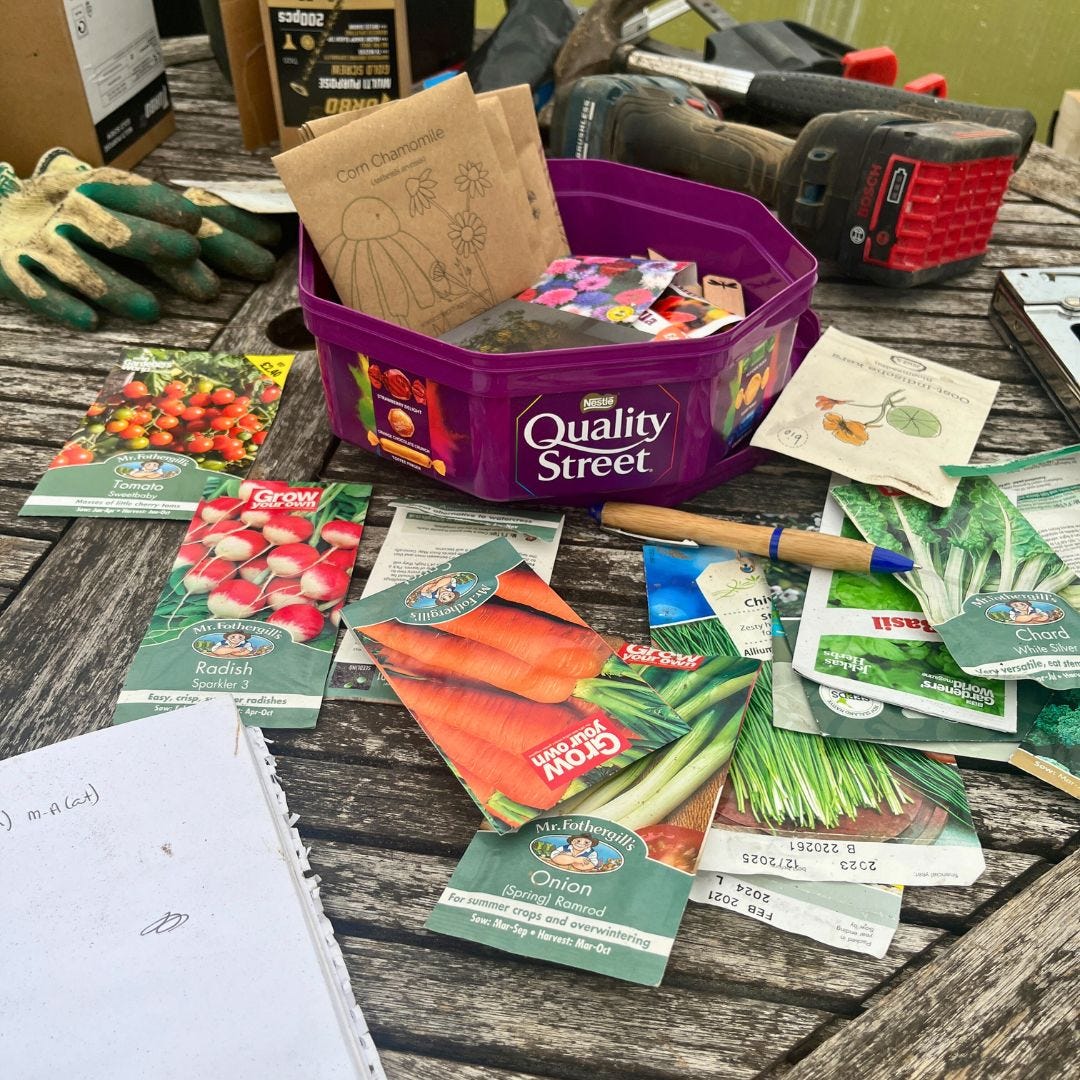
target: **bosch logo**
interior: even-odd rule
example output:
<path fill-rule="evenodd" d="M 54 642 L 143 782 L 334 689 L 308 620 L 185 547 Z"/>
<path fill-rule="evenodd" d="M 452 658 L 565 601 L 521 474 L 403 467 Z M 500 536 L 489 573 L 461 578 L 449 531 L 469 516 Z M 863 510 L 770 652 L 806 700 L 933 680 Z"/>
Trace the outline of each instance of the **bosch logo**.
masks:
<path fill-rule="evenodd" d="M 850 229 L 849 236 L 852 243 L 858 245 L 863 243 L 866 237 L 866 231 L 860 226 L 855 226 Z"/>

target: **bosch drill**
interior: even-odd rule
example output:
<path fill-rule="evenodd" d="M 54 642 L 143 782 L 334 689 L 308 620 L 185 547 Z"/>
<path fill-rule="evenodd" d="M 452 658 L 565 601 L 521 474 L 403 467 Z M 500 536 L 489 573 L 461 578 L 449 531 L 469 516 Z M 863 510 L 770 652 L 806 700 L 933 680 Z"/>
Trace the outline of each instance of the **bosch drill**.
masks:
<path fill-rule="evenodd" d="M 1022 141 L 1017 133 L 970 121 L 917 119 L 898 113 L 858 110 L 816 116 L 794 140 L 762 129 L 722 122 L 700 93 L 675 79 L 637 75 L 598 75 L 580 79 L 562 90 L 556 101 L 551 132 L 552 156 L 602 158 L 746 192 L 773 207 L 786 227 L 819 258 L 834 261 L 843 273 L 892 287 L 908 287 L 957 275 L 977 266 L 983 255 Z"/>

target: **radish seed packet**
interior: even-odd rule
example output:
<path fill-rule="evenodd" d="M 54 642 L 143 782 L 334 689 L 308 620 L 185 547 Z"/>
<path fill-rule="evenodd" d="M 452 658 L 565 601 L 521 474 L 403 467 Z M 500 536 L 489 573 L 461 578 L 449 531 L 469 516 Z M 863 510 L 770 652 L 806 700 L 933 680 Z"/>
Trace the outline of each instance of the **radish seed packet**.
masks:
<path fill-rule="evenodd" d="M 315 725 L 371 492 L 370 484 L 300 483 L 220 477 L 199 507 L 179 549 L 172 570 L 120 694 L 113 722 L 124 722 L 222 696 L 232 697 L 245 724 L 273 728 L 309 728 Z"/>
<path fill-rule="evenodd" d="M 209 482 L 224 474 L 242 478 L 249 470 L 274 421 L 293 356 L 215 353 L 140 347 L 128 350 L 122 363 L 109 373 L 99 394 L 21 509 L 20 516 L 92 517 L 190 520 Z"/>

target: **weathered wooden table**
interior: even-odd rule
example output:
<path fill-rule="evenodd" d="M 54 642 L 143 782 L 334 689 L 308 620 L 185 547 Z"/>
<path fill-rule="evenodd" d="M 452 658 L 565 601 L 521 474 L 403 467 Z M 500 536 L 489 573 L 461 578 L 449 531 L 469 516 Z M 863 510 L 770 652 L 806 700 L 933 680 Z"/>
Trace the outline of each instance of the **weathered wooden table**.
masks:
<path fill-rule="evenodd" d="M 790 1077 L 1059 1077 L 1075 1071 L 1080 1054 L 1075 973 L 1080 899 L 1080 802 L 1006 766 L 961 762 L 988 869 L 974 888 L 907 889 L 901 927 L 883 961 L 833 950 L 716 909 L 690 905 L 662 988 L 647 989 L 508 955 L 425 932 L 421 926 L 477 824 L 476 811 L 404 710 L 331 701 L 313 731 L 276 733 L 279 774 L 306 841 L 363 1008 L 392 1080 L 485 1080 Z M 0 313 L 0 684 L 3 688 L 0 757 L 18 753 L 105 725 L 184 529 L 181 523 L 15 518 L 23 499 L 84 410 L 124 344 L 269 350 L 264 331 L 269 319 L 294 305 L 295 261 L 285 258 L 274 281 L 257 289 L 232 281 L 213 305 L 167 299 L 165 319 L 149 327 L 107 318 L 97 334 L 71 334 L 4 304 Z M 1080 216 L 1015 196 L 1004 206 L 984 268 L 940 286 L 905 293 L 825 280 L 813 298 L 824 323 L 1001 380 L 1002 388 L 978 450 L 983 454 L 1028 452 L 1074 441 L 1026 367 L 1006 351 L 985 318 L 993 277 L 1000 266 L 1080 264 Z M 298 358 L 278 423 L 259 460 L 259 475 L 370 481 L 376 486 L 355 584 L 364 580 L 389 521 L 392 498 L 446 494 L 415 475 L 334 440 L 327 430 L 314 353 Z M 157 178 L 271 176 L 268 155 L 241 152 L 235 107 L 202 42 L 173 44 L 170 78 L 179 131 L 139 169 Z M 599 535 L 581 511 L 570 511 L 553 583 L 596 628 L 641 640 L 646 630 L 640 552 L 617 537 Z M 824 500 L 824 473 L 778 461 L 696 499 L 697 509 L 738 517 L 794 512 L 808 521 Z"/>

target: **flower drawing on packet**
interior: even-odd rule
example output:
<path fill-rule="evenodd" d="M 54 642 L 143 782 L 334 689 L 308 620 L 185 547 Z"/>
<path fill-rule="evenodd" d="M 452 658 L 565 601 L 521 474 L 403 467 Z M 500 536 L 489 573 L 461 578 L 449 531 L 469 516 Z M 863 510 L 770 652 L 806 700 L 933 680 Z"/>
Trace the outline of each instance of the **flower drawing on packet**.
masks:
<path fill-rule="evenodd" d="M 815 397 L 815 407 L 820 410 L 834 410 L 840 405 L 877 414 L 867 419 L 858 420 L 835 411 L 826 411 L 822 421 L 822 427 L 844 443 L 855 446 L 862 446 L 870 440 L 872 429 L 881 427 L 883 422 L 902 434 L 920 438 L 933 438 L 941 434 L 942 426 L 936 415 L 920 407 L 903 404 L 904 390 L 891 391 L 878 405 L 861 404 L 820 394 Z"/>

